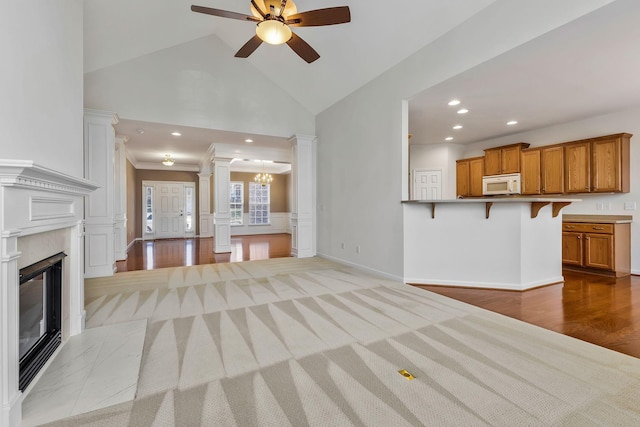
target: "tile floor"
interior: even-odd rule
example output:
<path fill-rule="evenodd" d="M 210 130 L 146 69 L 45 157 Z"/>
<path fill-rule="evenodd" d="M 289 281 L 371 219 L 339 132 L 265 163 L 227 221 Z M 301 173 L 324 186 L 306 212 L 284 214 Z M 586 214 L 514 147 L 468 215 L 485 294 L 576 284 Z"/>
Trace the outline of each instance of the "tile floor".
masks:
<path fill-rule="evenodd" d="M 147 320 L 139 320 L 130 322 L 104 326 L 86 330 L 83 334 L 72 337 L 67 341 L 27 395 L 23 403 L 23 420 L 22 427 L 29 427 L 133 400 L 137 387 L 140 365 L 147 325 Z"/>

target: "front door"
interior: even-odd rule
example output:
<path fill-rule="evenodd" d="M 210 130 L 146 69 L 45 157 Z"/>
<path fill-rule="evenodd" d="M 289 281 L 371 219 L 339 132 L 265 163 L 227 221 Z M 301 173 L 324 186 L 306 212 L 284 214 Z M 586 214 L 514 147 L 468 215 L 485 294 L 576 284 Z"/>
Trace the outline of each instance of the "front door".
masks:
<path fill-rule="evenodd" d="M 184 202 L 184 185 L 181 183 L 170 183 L 157 183 L 155 186 L 155 209 L 154 216 L 155 238 L 183 238 L 185 233 Z"/>
<path fill-rule="evenodd" d="M 414 170 L 414 200 L 440 200 L 442 197 L 442 171 L 438 170 L 431 170 L 427 171 L 423 170 Z"/>

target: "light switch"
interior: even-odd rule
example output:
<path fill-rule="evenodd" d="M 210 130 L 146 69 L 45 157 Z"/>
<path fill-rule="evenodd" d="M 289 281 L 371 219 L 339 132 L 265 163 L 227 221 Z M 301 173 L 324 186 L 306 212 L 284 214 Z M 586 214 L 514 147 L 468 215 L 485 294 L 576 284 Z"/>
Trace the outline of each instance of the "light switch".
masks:
<path fill-rule="evenodd" d="M 636 210 L 636 202 L 625 202 L 624 205 L 624 209 L 627 210 Z"/>

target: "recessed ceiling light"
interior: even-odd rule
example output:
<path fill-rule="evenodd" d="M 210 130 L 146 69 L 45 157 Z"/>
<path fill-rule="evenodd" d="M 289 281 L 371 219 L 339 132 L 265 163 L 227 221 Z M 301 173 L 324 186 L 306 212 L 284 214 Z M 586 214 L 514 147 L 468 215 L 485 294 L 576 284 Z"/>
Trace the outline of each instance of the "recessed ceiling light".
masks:
<path fill-rule="evenodd" d="M 463 108 L 459 110 L 456 112 L 459 114 L 465 114 L 469 112 L 469 110 L 465 108 Z"/>
<path fill-rule="evenodd" d="M 446 141 L 450 141 L 454 139 L 453 137 L 449 136 L 450 137 L 446 137 L 445 140 Z"/>
<path fill-rule="evenodd" d="M 247 143 L 251 143 L 254 141 L 251 139 L 245 139 L 245 142 Z"/>
<path fill-rule="evenodd" d="M 456 125 L 451 129 L 458 130 L 463 128 L 463 126 L 461 125 Z"/>
<path fill-rule="evenodd" d="M 181 136 L 181 133 L 176 131 L 175 131 L 171 133 L 171 135 L 176 136 Z"/>
<path fill-rule="evenodd" d="M 518 124 L 518 121 L 514 120 L 512 120 L 506 123 L 506 124 L 510 126 Z"/>
<path fill-rule="evenodd" d="M 461 101 L 457 99 L 453 99 L 447 104 L 450 106 L 456 106 L 460 104 L 461 102 Z"/>

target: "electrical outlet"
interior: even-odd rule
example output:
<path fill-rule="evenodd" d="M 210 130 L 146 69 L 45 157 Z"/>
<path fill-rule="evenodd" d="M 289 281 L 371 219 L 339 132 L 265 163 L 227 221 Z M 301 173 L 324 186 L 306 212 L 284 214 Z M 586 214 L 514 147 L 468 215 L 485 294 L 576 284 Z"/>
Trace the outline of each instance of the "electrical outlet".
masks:
<path fill-rule="evenodd" d="M 624 209 L 627 210 L 636 210 L 636 202 L 625 202 L 624 205 Z"/>
<path fill-rule="evenodd" d="M 596 204 L 596 210 L 598 211 L 602 211 L 604 209 L 603 205 L 604 204 L 600 202 Z"/>
<path fill-rule="evenodd" d="M 606 211 L 610 211 L 611 209 L 611 203 L 609 202 L 604 202 L 603 205 L 603 210 Z"/>
<path fill-rule="evenodd" d="M 358 244 L 356 247 L 356 253 L 359 254 L 360 252 L 360 247 Z"/>

